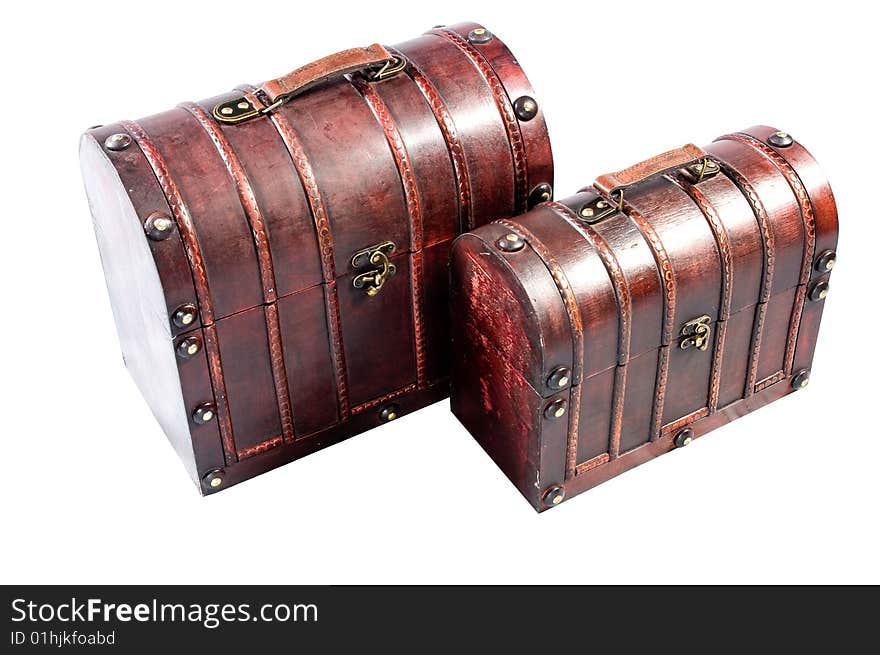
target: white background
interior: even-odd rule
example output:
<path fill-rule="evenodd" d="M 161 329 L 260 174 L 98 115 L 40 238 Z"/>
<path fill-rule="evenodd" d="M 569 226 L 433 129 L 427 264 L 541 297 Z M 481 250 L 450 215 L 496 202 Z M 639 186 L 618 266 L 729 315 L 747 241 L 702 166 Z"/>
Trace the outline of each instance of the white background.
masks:
<path fill-rule="evenodd" d="M 564 2 L 320 3 L 152 2 L 15 4 L 5 7 L 2 28 L 2 257 L 2 456 L 0 475 L 0 583 L 197 583 L 880 582 L 878 523 L 880 448 L 877 425 L 880 366 L 877 353 L 878 205 L 877 13 L 872 3 L 742 2 Z M 556 161 L 556 195 L 563 198 L 592 179 L 686 142 L 707 143 L 722 134 L 762 122 L 786 129 L 807 146 L 827 171 L 839 203 L 842 237 L 809 388 L 733 423 L 684 449 L 637 468 L 551 511 L 537 515 L 447 410 L 446 401 L 203 500 L 199 496 L 123 367 L 78 168 L 78 136 L 89 125 L 150 115 L 186 99 L 205 98 L 245 81 L 258 82 L 335 51 L 376 41 L 394 44 L 434 26 L 466 20 L 481 21 L 511 46 L 528 73 L 548 119 Z"/>

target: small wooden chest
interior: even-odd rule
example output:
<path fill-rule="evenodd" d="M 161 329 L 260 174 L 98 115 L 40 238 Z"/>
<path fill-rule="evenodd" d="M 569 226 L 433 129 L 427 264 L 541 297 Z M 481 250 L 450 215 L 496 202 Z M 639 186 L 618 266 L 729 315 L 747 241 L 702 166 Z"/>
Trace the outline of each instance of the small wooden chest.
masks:
<path fill-rule="evenodd" d="M 704 150 L 688 145 L 618 173 L 599 177 L 594 186 L 560 202 L 546 202 L 516 219 L 496 221 L 458 239 L 453 248 L 453 347 L 452 410 L 535 508 L 541 511 L 780 397 L 806 386 L 837 242 L 837 213 L 830 187 L 810 154 L 787 134 L 765 126 L 722 137 Z"/>
<path fill-rule="evenodd" d="M 125 361 L 153 412 L 203 493 L 211 493 L 445 397 L 448 389 L 448 260 L 452 239 L 462 231 L 520 212 L 552 195 L 552 159 L 542 111 L 517 60 L 499 39 L 477 24 L 440 28 L 391 49 L 378 45 L 341 52 L 256 88 L 246 86 L 199 103 L 189 103 L 137 122 L 126 121 L 89 130 L 81 144 L 82 168 Z"/>

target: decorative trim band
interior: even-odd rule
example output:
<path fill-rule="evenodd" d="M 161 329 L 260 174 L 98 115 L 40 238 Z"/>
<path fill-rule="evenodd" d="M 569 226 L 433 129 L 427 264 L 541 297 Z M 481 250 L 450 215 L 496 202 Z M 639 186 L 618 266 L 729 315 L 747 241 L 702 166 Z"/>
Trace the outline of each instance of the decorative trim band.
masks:
<path fill-rule="evenodd" d="M 479 71 L 489 86 L 491 90 L 502 119 L 507 134 L 513 160 L 514 184 L 514 214 L 519 214 L 527 210 L 528 186 L 528 178 L 524 140 L 510 99 L 499 77 L 480 52 L 459 34 L 449 29 L 432 29 L 429 33 L 445 38 L 454 44 L 472 63 Z"/>
<path fill-rule="evenodd" d="M 512 231 L 528 242 L 532 249 L 545 265 L 557 287 L 568 317 L 572 334 L 573 352 L 572 370 L 580 369 L 583 365 L 584 357 L 583 328 L 579 305 L 564 270 L 543 242 L 519 223 L 512 220 L 501 219 L 495 222 Z M 567 453 L 566 478 L 572 477 L 575 471 L 578 434 L 580 385 L 575 385 L 572 389 L 573 398 L 570 403 Z"/>
<path fill-rule="evenodd" d="M 612 413 L 609 442 L 609 457 L 614 460 L 619 454 L 625 395 L 627 368 L 630 352 L 632 321 L 632 301 L 629 286 L 620 264 L 613 250 L 601 234 L 587 223 L 579 221 L 575 213 L 567 206 L 555 201 L 544 203 L 554 210 L 597 251 L 609 275 L 618 305 L 618 366 L 615 371 Z"/>
<path fill-rule="evenodd" d="M 341 320 L 336 282 L 336 273 L 333 252 L 333 242 L 327 212 L 310 163 L 300 139 L 290 123 L 281 111 L 277 111 L 267 114 L 277 130 L 290 155 L 306 194 L 314 222 L 322 267 L 326 314 L 329 331 L 331 357 L 336 379 L 337 397 L 340 420 L 346 420 L 349 414 L 347 375 L 342 337 Z M 244 95 L 256 108 L 262 106 L 257 97 L 249 92 Z"/>
<path fill-rule="evenodd" d="M 233 182 L 250 227 L 257 255 L 264 299 L 267 304 L 265 311 L 269 353 L 283 437 L 288 443 L 294 439 L 294 427 L 290 399 L 289 383 L 284 361 L 277 308 L 273 304 L 277 299 L 274 269 L 266 224 L 256 199 L 255 193 L 242 164 L 228 140 L 216 123 L 203 108 L 191 101 L 178 105 L 191 114 L 211 139 Z"/>
<path fill-rule="evenodd" d="M 213 323 L 214 317 L 213 306 L 203 257 L 191 216 L 179 190 L 168 169 L 166 162 L 156 146 L 140 125 L 131 121 L 121 121 L 121 125 L 135 140 L 153 171 L 170 207 L 181 237 L 193 277 L 204 335 L 206 353 L 217 412 L 217 417 L 226 466 L 238 461 L 228 403 L 216 329 Z"/>
<path fill-rule="evenodd" d="M 450 112 L 433 83 L 408 59 L 406 73 L 416 85 L 427 102 L 438 124 L 450 155 L 458 192 L 459 216 L 459 231 L 471 231 L 475 226 L 472 208 L 472 197 L 469 176 L 462 144 Z M 393 54 L 400 55 L 400 53 L 392 48 L 387 48 Z"/>
<path fill-rule="evenodd" d="M 753 327 L 746 382 L 744 388 L 744 398 L 750 397 L 754 392 L 767 305 L 771 292 L 775 266 L 775 242 L 773 233 L 770 227 L 768 213 L 754 188 L 742 174 L 727 163 L 717 158 L 713 158 L 722 171 L 740 191 L 748 202 L 757 221 L 762 239 L 764 261 L 760 293 Z"/>
<path fill-rule="evenodd" d="M 382 128 L 391 151 L 402 183 L 408 214 L 410 242 L 410 277 L 412 314 L 416 363 L 417 386 L 420 389 L 425 387 L 427 374 L 423 297 L 424 284 L 422 266 L 423 225 L 419 194 L 412 168 L 411 160 L 399 130 L 387 106 L 372 85 L 360 76 L 352 75 L 350 80 L 355 89 L 361 94 L 379 124 Z"/>
<path fill-rule="evenodd" d="M 805 285 L 809 280 L 813 257 L 815 252 L 816 230 L 816 222 L 811 200 L 801 179 L 790 163 L 774 149 L 751 135 L 740 133 L 723 136 L 720 140 L 731 140 L 748 145 L 759 152 L 772 162 L 786 179 L 798 202 L 804 227 L 804 243 L 802 265 L 798 285 Z M 789 374 L 792 372 L 796 343 L 805 301 L 805 294 L 799 290 L 794 302 L 787 339 L 784 363 L 784 371 Z"/>
<path fill-rule="evenodd" d="M 676 300 L 676 285 L 671 260 L 656 230 L 648 220 L 630 206 L 624 203 L 623 211 L 635 225 L 645 239 L 651 251 L 659 272 L 664 302 L 664 320 L 658 359 L 658 367 L 652 412 L 650 440 L 655 441 L 660 435 L 668 374 L 669 356 L 668 347 L 673 338 Z"/>
<path fill-rule="evenodd" d="M 727 326 L 726 321 L 730 314 L 732 294 L 733 259 L 729 235 L 715 207 L 696 185 L 690 183 L 680 174 L 666 176 L 669 180 L 687 194 L 701 210 L 713 234 L 720 255 L 721 277 L 720 302 L 718 319 L 716 323 L 715 338 L 711 371 L 708 407 L 711 414 L 717 411 L 720 388 L 720 380 Z"/>

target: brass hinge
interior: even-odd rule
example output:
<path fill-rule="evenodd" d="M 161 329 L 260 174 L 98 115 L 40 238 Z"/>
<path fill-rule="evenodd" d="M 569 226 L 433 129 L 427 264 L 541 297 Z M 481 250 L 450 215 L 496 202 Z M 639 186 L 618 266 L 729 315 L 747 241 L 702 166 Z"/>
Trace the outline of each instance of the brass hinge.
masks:
<path fill-rule="evenodd" d="M 686 322 L 680 331 L 680 348 L 684 350 L 694 347 L 702 351 L 707 351 L 711 332 L 711 319 L 709 315 L 704 315 Z"/>
<path fill-rule="evenodd" d="M 397 249 L 392 241 L 386 241 L 361 250 L 354 254 L 351 261 L 352 266 L 359 272 L 353 279 L 353 286 L 358 289 L 365 289 L 368 296 L 375 296 L 380 292 L 388 278 L 396 274 L 396 265 L 388 258 Z"/>
<path fill-rule="evenodd" d="M 598 196 L 593 199 L 578 209 L 578 217 L 588 224 L 594 224 L 620 211 L 621 207 L 619 203 L 615 204 L 610 202 L 601 196 Z"/>

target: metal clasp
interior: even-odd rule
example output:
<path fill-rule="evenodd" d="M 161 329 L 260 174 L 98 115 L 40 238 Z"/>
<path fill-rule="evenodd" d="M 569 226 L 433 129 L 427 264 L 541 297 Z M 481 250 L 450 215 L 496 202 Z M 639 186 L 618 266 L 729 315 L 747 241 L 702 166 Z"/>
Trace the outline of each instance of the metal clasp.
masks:
<path fill-rule="evenodd" d="M 395 55 L 387 61 L 377 70 L 367 72 L 367 78 L 371 81 L 377 81 L 389 78 L 401 72 L 407 67 L 408 63 L 407 59 L 402 55 Z"/>
<path fill-rule="evenodd" d="M 368 296 L 375 296 L 380 292 L 388 278 L 396 274 L 396 265 L 388 259 L 396 250 L 395 244 L 389 240 L 361 250 L 354 254 L 351 261 L 352 266 L 360 273 L 353 278 L 352 285 L 358 289 L 365 289 Z"/>
<path fill-rule="evenodd" d="M 702 351 L 707 351 L 711 332 L 711 319 L 709 315 L 704 315 L 686 322 L 680 331 L 680 349 L 685 350 L 694 347 Z"/>
<path fill-rule="evenodd" d="M 697 184 L 703 181 L 711 178 L 718 174 L 720 170 L 718 163 L 708 158 L 704 158 L 698 162 L 685 167 L 683 171 L 685 175 L 692 184 Z"/>

